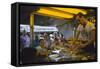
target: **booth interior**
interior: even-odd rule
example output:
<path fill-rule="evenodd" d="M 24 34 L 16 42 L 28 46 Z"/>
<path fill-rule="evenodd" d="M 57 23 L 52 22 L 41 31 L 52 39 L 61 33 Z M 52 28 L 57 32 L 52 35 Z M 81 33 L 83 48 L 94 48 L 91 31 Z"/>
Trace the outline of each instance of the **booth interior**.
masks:
<path fill-rule="evenodd" d="M 25 63 L 32 63 L 49 62 L 59 62 L 76 61 L 83 61 L 92 60 L 96 59 L 96 42 L 95 38 L 96 20 L 96 13 L 95 9 L 89 8 L 73 8 L 51 7 L 27 6 L 21 6 L 20 13 L 21 14 L 20 17 L 20 62 L 24 64 Z M 93 34 L 95 35 L 90 35 Z"/>

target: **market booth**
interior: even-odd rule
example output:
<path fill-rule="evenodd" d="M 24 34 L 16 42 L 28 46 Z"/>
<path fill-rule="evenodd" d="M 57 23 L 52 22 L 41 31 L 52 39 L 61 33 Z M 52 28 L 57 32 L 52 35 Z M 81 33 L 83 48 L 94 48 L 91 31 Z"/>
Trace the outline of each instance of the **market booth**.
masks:
<path fill-rule="evenodd" d="M 84 14 L 82 15 L 87 15 L 88 17 L 89 13 L 89 10 L 92 11 L 89 9 L 88 11 L 87 9 L 75 8 L 74 7 L 72 8 L 53 7 L 38 7 L 37 9 L 32 11 L 29 17 L 30 22 L 29 26 L 27 21 L 26 26 L 25 24 L 21 24 L 20 30 L 22 31 L 26 29 L 26 31 L 30 33 L 29 37 L 30 41 L 30 47 L 35 48 L 37 51 L 36 55 L 38 56 L 36 57 L 40 57 L 42 56 L 44 60 L 44 57 L 46 61 L 57 61 L 55 62 L 62 61 L 67 61 L 78 60 L 82 60 L 84 57 L 86 61 L 88 58 L 87 54 L 89 53 L 87 52 L 83 53 L 80 51 L 84 51 L 82 49 L 82 45 L 86 44 L 89 41 L 82 39 L 77 39 L 75 36 L 74 38 L 75 28 L 77 28 L 77 26 L 72 26 L 75 24 L 79 25 L 78 22 L 73 22 L 77 19 L 74 20 L 74 16 L 80 13 Z M 64 35 L 68 35 L 69 38 L 68 38 Z M 57 23 L 56 21 L 57 19 L 58 21 Z M 68 32 L 71 31 L 71 33 Z M 65 27 L 70 27 L 68 28 Z M 88 56 L 91 57 L 93 56 Z M 53 19 L 54 21 L 52 21 Z M 61 21 L 63 22 L 60 22 Z"/>
<path fill-rule="evenodd" d="M 87 11 L 83 9 L 77 8 L 63 8 L 59 7 L 61 8 L 57 7 L 41 7 L 36 11 L 31 13 L 30 16 L 30 27 L 31 39 L 31 43 L 33 39 L 33 33 L 36 32 L 32 29 L 35 29 L 34 22 L 34 15 L 36 14 L 44 16 L 52 17 L 53 18 L 64 19 L 68 20 L 66 19 L 72 19 L 75 14 L 81 13 L 85 15 L 87 14 Z M 45 30 L 44 29 L 44 31 L 45 31 Z"/>
<path fill-rule="evenodd" d="M 30 35 L 31 39 L 30 37 L 31 41 L 31 45 L 32 44 L 33 38 L 35 32 L 41 32 L 45 31 L 43 32 L 52 31 L 57 31 L 59 30 L 55 27 L 51 27 L 41 26 L 35 26 L 34 24 L 34 19 L 35 21 L 34 17 L 35 19 L 35 14 L 36 14 L 49 17 L 61 19 L 67 19 L 65 20 L 70 19 L 72 19 L 74 16 L 75 15 L 79 13 L 83 13 L 81 14 L 86 15 L 87 13 L 87 11 L 83 9 L 77 8 L 63 8 L 59 7 L 61 8 L 55 7 L 41 7 L 36 11 L 31 13 L 30 16 Z M 66 52 L 65 48 L 66 50 L 66 48 L 61 47 L 61 48 L 58 49 L 60 50 L 51 51 L 57 53 L 53 55 L 49 55 L 48 57 L 53 60 L 56 61 L 57 61 L 62 58 L 70 58 L 73 56 L 69 57 L 65 57 L 65 56 L 58 57 L 58 53 L 59 55 L 63 48 L 63 52 L 64 50 Z M 72 40 L 67 43 L 70 44 L 71 44 L 75 41 L 73 40 Z M 68 49 L 67 51 L 68 54 Z M 71 54 L 71 51 L 70 52 Z M 56 58 L 57 57 L 59 58 Z"/>

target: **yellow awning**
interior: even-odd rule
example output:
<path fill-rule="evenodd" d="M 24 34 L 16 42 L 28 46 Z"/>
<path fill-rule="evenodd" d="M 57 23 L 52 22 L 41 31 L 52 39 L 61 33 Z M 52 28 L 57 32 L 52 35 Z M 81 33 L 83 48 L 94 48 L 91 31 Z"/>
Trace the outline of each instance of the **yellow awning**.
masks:
<path fill-rule="evenodd" d="M 35 13 L 38 14 L 51 17 L 60 18 L 68 19 L 73 18 L 74 15 L 80 13 L 85 14 L 83 15 L 87 14 L 87 11 L 83 9 L 73 8 L 63 8 L 59 7 L 61 8 L 57 7 L 42 7 Z"/>
<path fill-rule="evenodd" d="M 64 13 L 61 12 L 57 10 L 54 10 L 50 8 L 40 8 L 39 12 L 38 10 L 37 13 L 49 16 L 59 18 L 72 18 L 74 16 L 72 14 Z"/>
<path fill-rule="evenodd" d="M 76 14 L 81 13 L 85 15 L 86 13 L 87 15 L 87 11 L 83 9 L 73 8 L 64 8 L 54 7 L 50 7 L 57 10 L 62 11 L 69 13 Z"/>

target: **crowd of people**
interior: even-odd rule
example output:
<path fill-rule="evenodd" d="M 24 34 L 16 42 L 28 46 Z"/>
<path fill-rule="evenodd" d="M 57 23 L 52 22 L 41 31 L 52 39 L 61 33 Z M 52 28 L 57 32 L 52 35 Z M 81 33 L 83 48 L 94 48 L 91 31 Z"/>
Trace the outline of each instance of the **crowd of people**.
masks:
<path fill-rule="evenodd" d="M 61 49 L 61 47 L 67 46 L 65 45 L 66 41 L 66 40 L 62 34 L 58 32 L 50 32 L 52 33 L 48 32 L 50 33 L 44 32 L 43 33 L 39 33 L 35 35 L 34 34 L 34 38 L 32 42 L 33 42 L 33 45 L 32 45 L 34 49 L 35 50 L 36 50 L 34 57 L 36 55 L 38 59 L 39 56 L 39 59 L 43 59 L 40 61 L 43 61 L 44 57 L 46 62 L 49 60 L 47 59 L 46 58 L 48 57 L 52 50 L 57 50 Z M 21 34 L 20 38 L 20 42 L 21 46 L 20 45 L 21 49 L 20 47 L 21 51 L 22 55 L 21 53 L 21 55 L 24 60 L 24 57 L 26 57 L 24 52 L 23 53 L 24 49 L 25 51 L 26 53 L 26 50 L 25 49 L 26 49 L 31 48 L 30 39 L 29 33 L 24 30 Z M 29 50 L 27 51 L 28 52 L 29 52 Z M 23 54 L 24 53 L 24 56 Z"/>
<path fill-rule="evenodd" d="M 58 32 L 50 32 L 52 33 L 48 32 L 50 33 L 46 32 L 41 32 L 43 33 L 34 34 L 34 37 L 32 43 L 33 41 L 33 45 L 32 46 L 36 48 L 44 46 L 45 48 L 49 49 L 53 48 L 58 45 L 60 46 L 64 46 L 64 44 L 66 41 L 66 40 L 63 35 L 64 34 L 62 34 Z M 30 34 L 24 30 L 21 34 L 20 38 L 21 48 L 25 48 L 30 47 Z"/>

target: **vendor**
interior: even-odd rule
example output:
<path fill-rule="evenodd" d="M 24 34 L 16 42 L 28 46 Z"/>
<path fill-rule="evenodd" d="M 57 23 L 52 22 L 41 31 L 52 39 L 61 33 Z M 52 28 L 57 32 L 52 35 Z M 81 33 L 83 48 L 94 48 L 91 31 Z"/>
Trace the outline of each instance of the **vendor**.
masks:
<path fill-rule="evenodd" d="M 83 40 L 87 40 L 88 42 L 87 43 L 82 45 L 84 49 L 84 50 L 87 54 L 88 52 L 90 56 L 91 55 L 95 54 L 95 50 L 94 46 L 96 45 L 94 45 L 95 39 L 95 27 L 93 23 L 88 21 L 84 16 L 84 15 L 80 13 L 76 15 L 76 20 L 78 20 L 80 24 L 78 25 L 77 29 L 76 40 L 80 38 Z"/>

